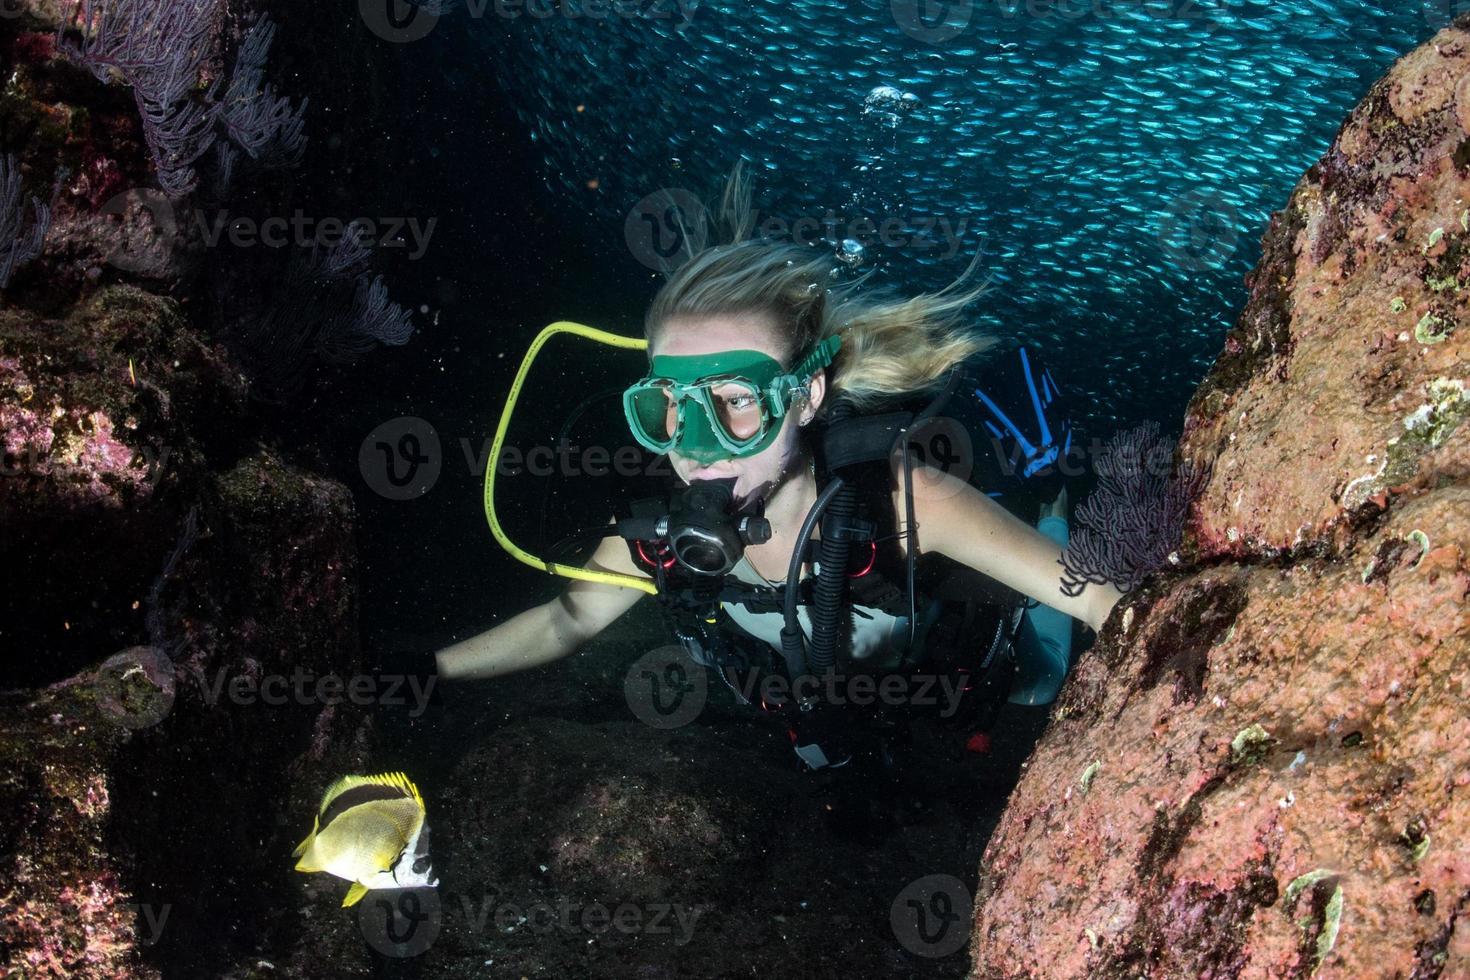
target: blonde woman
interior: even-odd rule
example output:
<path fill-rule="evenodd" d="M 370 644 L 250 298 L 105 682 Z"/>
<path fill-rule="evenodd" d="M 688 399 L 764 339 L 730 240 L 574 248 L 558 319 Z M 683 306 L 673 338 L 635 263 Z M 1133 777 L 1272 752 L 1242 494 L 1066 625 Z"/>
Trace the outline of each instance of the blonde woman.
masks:
<path fill-rule="evenodd" d="M 663 285 L 645 316 L 650 372 L 627 396 L 628 416 L 641 443 L 663 449 L 681 481 L 731 480 L 736 510 L 760 507 L 772 530 L 768 541 L 748 545 L 728 573 L 753 586 L 782 586 L 804 521 L 828 482 L 816 433 L 839 395 L 861 412 L 934 390 L 956 365 L 975 361 L 994 341 L 963 329 L 961 314 L 985 289 L 970 282 L 976 265 L 943 291 L 902 300 L 865 291 L 861 284 L 833 285 L 834 258 L 797 245 L 753 240 L 749 192 L 737 169 L 720 210 L 731 240 L 693 255 Z M 1017 632 L 1020 662 L 1011 700 L 1043 704 L 1054 698 L 1068 667 L 1072 618 L 1099 630 L 1122 593 L 1110 586 L 1090 586 L 1077 596 L 1063 591 L 1060 552 L 1066 541 L 1066 493 L 1042 505 L 1040 530 L 1017 517 L 969 482 L 924 463 L 913 463 L 913 526 L 907 524 L 906 469 L 896 456 L 875 499 L 867 487 L 871 516 L 880 528 L 869 561 L 892 570 L 916 548 L 916 556 L 944 556 L 949 565 L 1035 600 Z M 438 670 L 445 679 L 495 677 L 565 658 L 606 628 L 643 595 L 637 590 L 574 580 L 559 597 L 438 653 Z M 907 645 L 925 632 L 892 601 L 866 607 L 855 591 L 846 657 L 876 674 L 924 659 Z M 781 613 L 729 607 L 728 613 L 744 643 L 756 637 L 780 653 Z M 650 570 L 619 537 L 610 537 L 597 548 L 586 568 L 650 577 Z M 923 627 L 939 625 L 929 605 Z M 816 569 L 810 559 L 802 564 L 803 580 Z M 810 637 L 811 619 L 800 620 Z"/>

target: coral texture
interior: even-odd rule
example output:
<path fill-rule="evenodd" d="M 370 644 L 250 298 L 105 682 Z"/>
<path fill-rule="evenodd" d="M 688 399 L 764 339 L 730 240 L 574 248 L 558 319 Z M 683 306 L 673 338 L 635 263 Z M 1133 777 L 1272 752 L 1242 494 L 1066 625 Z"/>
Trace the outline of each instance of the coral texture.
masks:
<path fill-rule="evenodd" d="M 1470 663 L 1470 444 L 1465 290 L 1470 281 L 1470 18 L 1463 18 L 1396 64 L 1373 88 L 1270 224 L 1247 306 L 1187 412 L 1180 456 L 1210 469 L 1189 515 L 1184 568 L 1155 577 L 1118 605 L 1094 650 L 1081 661 L 983 859 L 972 949 L 974 977 L 1458 977 L 1470 974 L 1470 851 L 1470 726 L 1465 709 Z"/>
<path fill-rule="evenodd" d="M 185 235 L 158 235 L 146 246 L 126 239 L 157 222 L 158 192 L 119 212 L 106 204 L 122 188 L 147 186 L 155 161 L 132 99 L 64 62 L 51 39 L 78 4 L 36 0 L 0 16 L 0 55 L 8 65 L 0 96 L 0 129 L 19 138 L 14 165 L 0 183 L 8 214 L 33 198 L 19 235 L 43 246 L 40 256 L 15 268 L 0 314 L 0 534 L 6 554 L 0 692 L 0 976 L 91 978 L 217 976 L 295 923 L 271 916 L 297 905 L 303 883 L 284 859 L 298 830 L 269 818 L 275 811 L 310 812 L 327 774 L 361 767 L 367 731 L 363 710 L 308 684 L 279 704 L 258 694 L 270 678 L 348 679 L 360 674 L 353 502 L 342 484 L 310 474 L 266 446 L 241 372 L 201 323 Z M 111 43 L 103 35 L 94 49 L 137 76 L 143 44 Z M 39 235 L 41 188 L 59 175 L 49 233 Z"/>

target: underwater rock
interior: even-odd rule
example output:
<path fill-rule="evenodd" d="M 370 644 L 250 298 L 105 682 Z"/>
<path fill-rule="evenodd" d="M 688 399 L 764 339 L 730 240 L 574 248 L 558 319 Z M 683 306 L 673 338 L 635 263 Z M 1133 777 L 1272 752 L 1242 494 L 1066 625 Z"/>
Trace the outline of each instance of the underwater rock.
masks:
<path fill-rule="evenodd" d="M 1180 455 L 1213 468 L 1191 512 L 1192 565 L 1151 580 L 1120 603 L 1093 649 L 1080 661 L 983 857 L 972 950 L 972 977 L 1452 977 L 1470 972 L 1463 913 L 1470 904 L 1470 723 L 1465 712 L 1470 646 L 1470 406 L 1465 396 L 1470 227 L 1470 18 L 1461 18 L 1379 80 L 1270 225 L 1248 305 L 1188 410 Z"/>
<path fill-rule="evenodd" d="M 0 481 L 0 531 L 15 554 L 41 556 L 26 582 L 5 590 L 0 601 L 12 650 L 46 650 L 46 656 L 8 657 L 5 687 L 51 682 L 71 675 L 97 658 L 98 651 L 127 645 L 126 629 L 141 626 L 145 612 L 140 602 L 178 536 L 184 497 L 209 480 L 210 457 L 228 459 L 247 448 L 246 387 L 221 350 L 190 327 L 177 302 L 128 286 L 111 286 L 79 304 L 58 320 L 21 309 L 0 310 L 0 438 L 3 442 L 3 477 Z"/>
<path fill-rule="evenodd" d="M 0 303 L 0 535 L 5 545 L 5 585 L 0 598 L 0 976 L 85 978 L 215 976 L 268 943 L 277 930 L 292 930 L 303 883 L 285 858 L 301 831 L 275 815 L 311 812 L 329 775 L 362 768 L 368 731 L 363 704 L 342 697 L 346 683 L 360 675 L 354 504 L 346 486 L 308 472 L 260 444 L 264 425 L 250 403 L 245 379 L 206 324 L 197 289 L 195 243 L 148 231 L 159 226 L 161 198 L 119 199 L 121 191 L 154 185 L 132 98 L 60 59 L 50 39 L 75 0 L 26 0 L 0 15 L 0 122 L 21 162 L 26 197 L 45 198 L 63 171 L 43 253 L 17 269 Z M 231 2 L 236 21 L 248 5 Z"/>
<path fill-rule="evenodd" d="M 0 971 L 7 975 L 42 978 L 87 977 L 128 979 L 159 977 L 158 971 L 141 967 L 137 954 L 142 942 L 140 923 L 144 918 L 125 884 L 126 864 L 113 853 L 106 830 L 113 811 L 109 774 L 128 729 L 111 722 L 95 704 L 90 678 L 80 677 L 27 697 L 0 692 L 0 892 Z M 156 923 L 162 910 L 147 909 Z"/>
<path fill-rule="evenodd" d="M 1353 522 L 1385 507 L 1387 498 L 1463 479 L 1470 473 L 1470 440 L 1459 426 L 1470 413 L 1464 368 L 1470 318 L 1470 43 L 1463 20 L 1399 61 L 1354 110 L 1328 153 L 1302 177 L 1285 208 L 1273 216 L 1263 243 L 1263 260 L 1249 278 L 1250 297 L 1219 358 L 1187 408 L 1181 456 L 1215 461 L 1212 480 L 1198 500 L 1192 529 L 1200 557 L 1260 555 L 1284 549 L 1342 549 L 1353 538 Z"/>

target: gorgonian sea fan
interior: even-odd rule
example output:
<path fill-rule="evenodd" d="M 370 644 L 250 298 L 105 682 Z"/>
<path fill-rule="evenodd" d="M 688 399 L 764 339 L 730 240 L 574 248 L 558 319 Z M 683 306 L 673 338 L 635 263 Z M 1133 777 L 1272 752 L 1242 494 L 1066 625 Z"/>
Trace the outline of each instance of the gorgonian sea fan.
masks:
<path fill-rule="evenodd" d="M 291 255 L 273 302 L 257 315 L 248 317 L 234 330 L 234 342 L 244 360 L 258 393 L 270 400 L 285 400 L 300 388 L 313 361 L 344 364 L 378 345 L 406 345 L 413 331 L 412 312 L 391 300 L 381 277 L 372 277 L 366 272 L 372 252 L 363 223 L 352 222 L 338 241 Z"/>
<path fill-rule="evenodd" d="M 298 164 L 305 149 L 305 100 L 298 108 L 263 81 L 266 58 L 277 28 L 264 14 L 256 19 L 242 41 L 223 102 L 217 98 L 222 79 L 216 78 L 205 92 L 198 91 L 202 69 L 215 57 L 225 0 L 80 0 L 74 19 L 58 35 L 58 48 L 104 83 L 123 82 L 132 88 L 161 188 L 175 198 L 193 191 L 199 183 L 194 164 L 217 143 L 216 121 L 251 158 L 269 166 L 289 167 Z M 220 150 L 216 190 L 228 188 L 235 160 L 233 154 Z"/>
<path fill-rule="evenodd" d="M 1150 422 L 1113 436 L 1094 464 L 1099 478 L 1096 490 L 1075 509 L 1075 527 L 1060 561 L 1065 569 L 1061 588 L 1069 597 L 1081 594 L 1087 584 L 1112 584 L 1125 593 L 1137 587 L 1146 575 L 1164 565 L 1181 541 L 1187 510 L 1208 477 L 1209 469 L 1185 462 L 1177 473 L 1172 472 L 1173 442 L 1160 438 L 1158 423 Z"/>
<path fill-rule="evenodd" d="M 39 255 L 51 220 L 51 208 L 36 197 L 31 199 L 32 219 L 27 223 L 20 165 L 13 154 L 0 155 L 0 290 L 6 287 L 15 269 Z"/>
<path fill-rule="evenodd" d="M 305 147 L 304 116 L 309 100 L 304 100 L 299 107 L 293 107 L 287 97 L 277 97 L 272 86 L 263 82 L 265 62 L 277 28 L 269 18 L 262 15 L 252 25 L 241 44 L 221 111 L 221 120 L 232 140 L 254 159 L 281 166 L 293 166 L 300 162 Z"/>
<path fill-rule="evenodd" d="M 211 56 L 224 4 L 219 0 L 80 0 L 71 27 L 80 32 L 79 41 L 72 41 L 64 24 L 57 48 L 105 83 L 121 81 L 132 88 L 161 188 L 173 197 L 187 194 L 198 184 L 193 164 L 210 149 L 215 139 L 213 128 L 220 107 L 215 100 L 219 79 L 200 97 L 195 96 L 201 69 Z"/>

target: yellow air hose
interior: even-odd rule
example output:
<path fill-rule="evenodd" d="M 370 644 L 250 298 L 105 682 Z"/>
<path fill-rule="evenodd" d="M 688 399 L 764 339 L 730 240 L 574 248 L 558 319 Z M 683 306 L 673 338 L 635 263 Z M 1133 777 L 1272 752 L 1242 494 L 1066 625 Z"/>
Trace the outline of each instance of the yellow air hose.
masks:
<path fill-rule="evenodd" d="M 495 481 L 507 430 L 524 382 L 539 351 L 550 338 L 561 333 L 569 333 L 613 347 L 634 350 L 647 350 L 647 340 L 614 334 L 569 321 L 558 321 L 544 328 L 537 336 L 527 352 L 513 382 L 494 437 L 491 454 L 487 462 L 484 489 L 484 508 L 492 533 L 499 544 L 513 557 L 535 568 L 563 577 L 637 589 L 650 594 L 657 594 L 657 588 L 653 580 L 615 572 L 591 570 L 547 562 L 523 550 L 510 540 L 501 526 L 495 508 Z"/>

